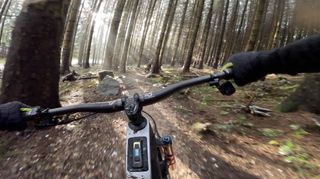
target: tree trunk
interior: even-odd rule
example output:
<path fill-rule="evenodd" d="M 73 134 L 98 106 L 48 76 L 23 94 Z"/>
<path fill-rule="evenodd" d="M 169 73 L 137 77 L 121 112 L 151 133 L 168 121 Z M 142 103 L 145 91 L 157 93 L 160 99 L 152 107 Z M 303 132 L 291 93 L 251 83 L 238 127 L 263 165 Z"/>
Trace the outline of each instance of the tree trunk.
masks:
<path fill-rule="evenodd" d="M 136 62 L 136 53 L 133 53 L 137 51 L 138 43 L 138 37 L 140 33 L 139 33 L 141 29 L 141 25 L 139 23 L 139 15 L 143 13 L 145 11 L 140 9 L 143 7 L 143 3 L 140 1 L 139 1 L 136 9 L 137 13 L 135 13 L 134 22 L 134 23 L 130 39 L 127 55 L 127 58 L 130 58 Z"/>
<path fill-rule="evenodd" d="M 298 15 L 297 17 L 299 10 L 300 5 L 301 7 L 301 3 L 303 3 L 303 0 L 296 0 L 295 2 L 295 6 L 293 10 L 293 14 L 291 18 L 290 19 L 289 25 L 288 36 L 287 43 L 290 43 L 295 40 L 295 36 L 297 31 L 297 19 Z"/>
<path fill-rule="evenodd" d="M 190 40 L 191 40 L 190 43 L 191 41 L 189 48 L 187 52 L 187 56 L 183 66 L 182 71 L 184 73 L 189 72 L 191 63 L 192 62 L 192 58 L 194 51 L 194 49 L 198 33 L 199 33 L 199 28 L 201 21 L 202 17 L 202 13 L 204 5 L 204 0 L 198 0 L 197 3 L 199 3 L 195 13 L 194 24 L 194 25 L 192 28 Z"/>
<path fill-rule="evenodd" d="M 77 15 L 81 4 L 81 0 L 73 0 L 71 5 L 70 8 L 70 13 L 68 19 L 69 17 L 64 34 L 64 37 L 62 49 L 62 59 L 61 74 L 66 74 L 70 72 L 69 65 L 70 64 L 69 62 L 70 58 L 72 60 L 70 51 L 71 51 L 72 41 L 73 36 L 74 36 L 76 25 Z"/>
<path fill-rule="evenodd" d="M 235 37 L 236 23 L 238 15 L 239 1 L 240 0 L 236 0 L 234 5 L 233 6 L 232 13 L 229 21 L 227 33 L 227 38 L 226 36 L 227 41 L 223 57 L 222 58 L 223 62 L 222 60 L 221 64 L 224 64 L 227 59 L 230 55 L 232 51 L 233 47 L 233 46 L 235 43 Z"/>
<path fill-rule="evenodd" d="M 89 17 L 87 18 L 88 24 L 84 27 L 85 29 L 83 34 L 82 37 L 80 45 L 79 55 L 78 60 L 78 65 L 83 67 L 83 66 L 85 62 L 84 62 L 86 58 L 86 54 L 88 46 L 87 47 L 89 35 L 90 29 L 92 25 L 93 21 L 93 17 L 94 13 L 90 13 L 89 12 Z M 91 11 L 93 12 L 95 7 L 96 7 L 98 0 L 93 0 L 91 8 Z"/>
<path fill-rule="evenodd" d="M 188 55 L 188 50 L 191 42 L 191 38 L 190 37 L 192 32 L 193 26 L 193 24 L 192 24 L 195 17 L 194 14 L 196 14 L 197 9 L 198 5 L 197 1 L 196 0 L 193 4 L 192 9 L 191 11 L 189 20 L 187 20 L 188 24 L 187 22 L 186 30 L 183 31 L 186 31 L 184 37 L 183 35 L 184 41 L 182 43 L 181 52 L 180 50 L 179 57 L 179 63 L 182 67 L 183 66 L 186 59 L 187 53 Z"/>
<path fill-rule="evenodd" d="M 272 27 L 268 37 L 269 37 L 268 45 L 267 48 L 269 49 L 273 48 L 275 38 L 277 38 L 277 33 L 278 29 L 277 26 L 281 24 L 279 24 L 281 14 L 282 14 L 281 10 L 282 6 L 281 8 L 282 1 L 277 1 L 277 3 L 275 3 L 274 8 L 274 15 L 272 21 L 271 27 Z"/>
<path fill-rule="evenodd" d="M 221 53 L 222 49 L 224 36 L 225 34 L 225 30 L 227 18 L 229 7 L 229 2 L 231 1 L 227 0 L 226 4 L 225 13 L 224 11 L 224 16 L 221 29 L 220 34 L 219 42 L 217 48 L 217 52 L 215 56 L 215 61 L 213 65 L 213 68 L 217 68 L 221 57 Z"/>
<path fill-rule="evenodd" d="M 2 19 L 2 18 L 6 11 L 7 7 L 7 6 L 11 0 L 5 0 L 1 9 L 0 14 L 0 23 Z"/>
<path fill-rule="evenodd" d="M 132 31 L 135 24 L 135 20 L 137 12 L 137 9 L 139 2 L 138 0 L 131 0 L 134 1 L 133 4 L 133 5 L 131 17 L 129 20 L 128 28 L 126 38 L 124 44 L 122 58 L 121 56 L 120 71 L 121 73 L 125 73 L 126 71 L 126 65 L 128 54 L 128 49 L 130 42 L 131 37 L 132 39 Z"/>
<path fill-rule="evenodd" d="M 162 12 L 161 10 L 163 5 L 165 1 L 160 1 L 159 4 L 159 9 L 158 7 L 157 12 L 156 19 L 154 21 L 152 32 L 151 39 L 151 43 L 149 43 L 149 49 L 148 49 L 150 52 L 150 49 L 153 50 L 153 47 L 157 45 L 156 43 L 158 38 L 157 39 L 159 32 L 158 26 L 161 26 L 162 18 L 161 19 Z M 154 59 L 154 56 L 153 57 Z"/>
<path fill-rule="evenodd" d="M 320 74 L 308 74 L 304 80 L 294 93 L 291 94 L 288 98 L 284 100 L 280 106 L 280 110 L 283 112 L 290 112 L 295 111 L 300 108 L 315 113 L 320 114 L 320 107 L 319 109 L 320 103 Z"/>
<path fill-rule="evenodd" d="M 114 12 L 112 21 L 109 34 L 108 36 L 106 52 L 104 62 L 103 68 L 107 70 L 111 70 L 112 68 L 112 62 L 114 50 L 116 39 L 118 33 L 119 25 L 121 20 L 121 16 L 123 11 L 126 0 L 118 0 L 117 3 L 116 7 Z"/>
<path fill-rule="evenodd" d="M 263 13 L 262 21 L 260 25 L 260 29 L 257 39 L 258 37 L 257 43 L 255 45 L 254 51 L 255 49 L 255 51 L 260 50 L 265 48 L 263 43 L 264 39 L 264 35 L 263 35 L 266 31 L 267 28 L 266 27 L 267 12 L 269 5 L 269 4 L 267 1 L 264 8 L 264 12 L 266 13 Z"/>
<path fill-rule="evenodd" d="M 201 53 L 200 60 L 198 67 L 199 69 L 203 69 L 204 58 L 207 48 L 208 36 L 210 28 L 210 24 L 213 16 L 214 0 L 210 0 L 209 12 L 208 13 L 204 28 L 204 31 L 201 39 L 201 43 L 203 40 L 203 48 Z"/>
<path fill-rule="evenodd" d="M 254 18 L 257 11 L 255 10 L 257 9 L 258 1 L 256 0 L 249 0 L 248 11 L 246 18 L 245 25 L 244 25 L 242 30 L 243 32 L 239 41 L 241 43 L 238 43 L 237 47 L 237 51 L 245 51 L 247 44 L 248 44 L 251 33 L 253 26 L 255 18 L 254 20 Z"/>
<path fill-rule="evenodd" d="M 32 106 L 38 105 L 45 108 L 52 108 L 60 106 L 59 99 L 59 70 L 60 48 L 61 41 L 63 34 L 63 14 L 61 11 L 63 4 L 63 0 L 44 0 L 42 1 L 25 1 L 23 9 L 17 19 L 13 32 L 11 45 L 10 47 L 7 61 L 5 65 L 3 80 L 1 91 L 1 103 L 17 100 Z"/>
<path fill-rule="evenodd" d="M 206 63 L 210 66 L 213 66 L 215 54 L 216 54 L 216 50 L 218 45 L 219 40 L 217 39 L 220 37 L 221 33 L 221 29 L 223 21 L 223 14 L 225 7 L 224 9 L 225 0 L 221 0 L 220 2 L 219 0 L 219 11 L 217 12 L 218 14 L 218 18 L 216 18 L 217 23 L 217 27 L 215 29 L 215 33 L 212 37 L 212 43 L 210 51 L 207 58 L 208 58 L 208 63 Z"/>
<path fill-rule="evenodd" d="M 174 53 L 171 61 L 171 66 L 174 66 L 175 64 L 177 55 L 179 48 L 182 36 L 182 32 L 184 24 L 185 24 L 185 20 L 187 9 L 188 3 L 189 5 L 189 0 L 185 0 L 187 1 L 185 2 L 183 8 L 183 12 L 179 27 L 179 30 L 176 42 L 175 43 L 173 46 L 175 47 Z"/>
<path fill-rule="evenodd" d="M 156 47 L 155 57 L 152 64 L 150 73 L 156 73 L 156 74 L 160 73 L 160 58 L 159 60 L 162 44 L 164 40 L 165 31 L 168 24 L 169 17 L 170 11 L 170 10 L 175 7 L 172 7 L 173 3 L 173 0 L 172 1 L 170 0 L 167 9 L 165 16 L 165 17 L 162 27 L 161 25 L 159 40 Z"/>
<path fill-rule="evenodd" d="M 90 59 L 91 47 L 93 36 L 94 31 L 95 27 L 95 17 L 93 17 L 90 27 L 89 35 L 87 45 L 85 60 L 83 64 L 84 69 L 85 68 L 89 68 L 90 66 L 89 61 Z M 97 13 L 98 13 L 99 10 L 103 0 L 99 0 L 97 6 L 94 7 L 94 12 Z"/>
<path fill-rule="evenodd" d="M 2 9 L 2 6 L 4 2 L 2 1 L 0 1 L 0 9 Z"/>
<path fill-rule="evenodd" d="M 235 41 L 236 42 L 238 42 L 240 39 L 241 30 L 242 30 L 244 22 L 245 16 L 247 9 L 249 0 L 246 0 L 244 6 L 244 8 L 242 12 L 240 23 L 236 34 Z M 232 52 L 230 53 L 234 53 L 236 49 L 235 50 L 236 46 L 236 43 L 233 43 Z"/>
<path fill-rule="evenodd" d="M 148 32 L 150 25 L 150 23 L 154 10 L 157 0 L 152 0 L 150 3 L 150 5 L 149 10 L 148 10 L 146 19 L 144 24 L 144 28 L 142 38 L 140 45 L 139 51 L 138 62 L 137 67 L 140 67 L 143 56 L 144 45 L 145 43 Z"/>
<path fill-rule="evenodd" d="M 84 34 L 83 33 L 79 49 L 78 61 L 78 65 L 81 66 L 83 66 L 84 50 L 85 50 L 86 39 L 86 35 L 88 30 L 88 26 L 87 28 L 86 26 Z"/>
<path fill-rule="evenodd" d="M 125 38 L 127 27 L 129 16 L 129 12 L 131 8 L 132 2 L 132 0 L 128 1 L 126 1 L 123 13 L 122 13 L 120 26 L 118 32 L 115 46 L 114 48 L 113 57 L 112 62 L 113 60 L 113 70 L 117 71 L 119 67 L 119 63 L 121 56 L 123 50 L 122 49 Z"/>
<path fill-rule="evenodd" d="M 257 40 L 258 35 L 260 30 L 261 24 L 262 19 L 264 11 L 264 7 L 266 3 L 266 0 L 259 0 L 258 3 L 255 16 L 254 22 L 250 35 L 249 41 L 246 47 L 246 51 L 250 51 L 254 50 L 255 45 Z"/>
<path fill-rule="evenodd" d="M 160 69 L 162 64 L 165 49 L 167 45 L 167 42 L 169 38 L 170 32 L 171 30 L 174 17 L 177 7 L 177 4 L 178 0 L 172 0 L 174 1 L 171 9 L 169 14 L 169 18 L 168 23 L 166 29 L 164 40 L 162 46 L 159 58 L 160 60 Z"/>
<path fill-rule="evenodd" d="M 75 41 L 77 33 L 77 29 L 79 24 L 80 18 L 83 11 L 84 3 L 84 1 L 83 1 L 80 8 L 80 12 L 77 15 L 76 25 L 75 26 L 72 39 L 70 52 L 69 61 L 69 65 L 72 66 L 72 62 L 74 51 Z M 78 60 L 78 64 L 82 64 L 79 61 L 79 57 Z"/>
<path fill-rule="evenodd" d="M 281 27 L 283 16 L 283 14 L 285 6 L 285 0 L 279 1 L 280 3 L 279 2 L 278 12 L 279 12 L 278 14 L 277 21 L 275 29 L 275 33 L 273 37 L 273 41 L 271 49 L 272 48 L 274 48 L 278 46 L 279 42 Z"/>
<path fill-rule="evenodd" d="M 13 0 L 9 0 L 9 4 L 8 2 L 7 7 L 4 7 L 5 11 L 4 10 L 4 15 L 5 15 L 2 21 L 1 27 L 0 30 L 0 44 L 1 44 L 3 32 L 6 19 L 7 16 L 6 16 L 8 13 L 8 11 L 11 5 L 12 1 Z M 0 18 L 0 23 L 1 21 L 1 16 Z"/>

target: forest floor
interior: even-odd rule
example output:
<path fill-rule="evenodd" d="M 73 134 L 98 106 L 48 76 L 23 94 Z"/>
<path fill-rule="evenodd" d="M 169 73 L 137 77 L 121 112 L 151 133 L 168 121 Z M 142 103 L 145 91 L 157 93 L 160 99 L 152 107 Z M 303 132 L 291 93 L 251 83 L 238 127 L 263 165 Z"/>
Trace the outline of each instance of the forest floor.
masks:
<path fill-rule="evenodd" d="M 155 118 L 160 134 L 168 134 L 173 136 L 177 165 L 176 170 L 172 171 L 172 178 L 274 178 L 320 178 L 320 130 L 314 122 L 320 118 L 316 115 L 301 111 L 290 113 L 280 113 L 277 107 L 279 103 L 293 91 L 301 80 L 302 76 L 293 77 L 283 76 L 270 76 L 263 82 L 258 82 L 243 88 L 237 88 L 237 93 L 230 97 L 223 96 L 214 88 L 207 85 L 198 86 L 175 94 L 171 97 L 154 105 L 143 108 Z M 98 114 L 66 125 L 53 127 L 45 130 L 36 130 L 30 129 L 23 132 L 0 132 L 0 178 L 125 178 L 125 135 L 127 119 L 121 112 L 113 114 Z M 205 72 L 195 70 L 189 74 L 182 76 L 175 70 L 165 69 L 162 76 L 157 76 L 147 79 L 142 69 L 131 69 L 128 73 L 122 76 L 122 93 L 131 95 L 135 92 L 151 91 L 160 88 L 163 84 L 172 83 L 188 78 L 205 74 Z M 60 93 L 62 105 L 66 105 L 110 100 L 118 97 L 104 97 L 96 91 L 97 79 L 61 83 Z M 246 112 L 242 107 L 250 103 L 262 107 L 271 109 L 270 117 L 259 117 Z M 85 73 L 89 71 L 81 71 Z"/>

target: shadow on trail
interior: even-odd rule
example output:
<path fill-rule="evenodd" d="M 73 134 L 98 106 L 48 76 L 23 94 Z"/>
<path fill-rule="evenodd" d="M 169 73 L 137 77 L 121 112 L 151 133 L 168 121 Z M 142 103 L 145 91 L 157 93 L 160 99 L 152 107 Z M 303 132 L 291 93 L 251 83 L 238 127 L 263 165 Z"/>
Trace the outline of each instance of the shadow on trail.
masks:
<path fill-rule="evenodd" d="M 244 171 L 228 163 L 218 156 L 213 154 L 198 143 L 194 141 L 187 135 L 182 131 L 177 128 L 170 120 L 163 120 L 167 118 L 160 111 L 156 110 L 151 105 L 145 108 L 147 112 L 151 113 L 151 114 L 159 124 L 158 127 L 163 134 L 177 135 L 174 139 L 174 150 L 176 153 L 177 158 L 181 160 L 183 164 L 187 165 L 189 168 L 201 178 L 226 178 L 249 179 L 258 179 L 259 177 L 255 176 Z M 180 170 L 178 165 L 176 170 Z"/>
<path fill-rule="evenodd" d="M 248 155 L 265 162 L 271 165 L 276 166 L 279 168 L 287 168 L 291 165 L 287 165 L 289 164 L 285 162 L 280 160 L 272 159 L 265 155 L 249 148 L 243 145 L 241 145 L 237 143 L 232 143 L 232 147 L 236 149 L 236 152 L 228 148 L 227 144 L 226 144 L 218 139 L 207 134 L 205 137 L 205 140 L 212 145 L 216 145 L 218 146 L 226 152 L 227 153 L 236 156 L 245 157 L 242 154 Z"/>

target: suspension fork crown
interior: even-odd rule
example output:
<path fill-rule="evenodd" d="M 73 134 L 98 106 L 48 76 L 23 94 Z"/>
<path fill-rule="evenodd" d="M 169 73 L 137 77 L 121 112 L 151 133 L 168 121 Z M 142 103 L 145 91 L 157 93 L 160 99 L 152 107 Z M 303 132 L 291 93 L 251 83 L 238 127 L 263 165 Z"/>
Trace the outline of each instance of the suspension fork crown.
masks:
<path fill-rule="evenodd" d="M 143 129 L 146 125 L 147 123 L 146 119 L 142 116 L 142 107 L 140 103 L 140 99 L 138 94 L 136 93 L 135 93 L 132 98 L 130 98 L 126 97 L 122 99 L 122 101 L 124 105 L 124 109 L 127 116 L 130 122 L 129 123 L 129 127 L 136 132 Z"/>

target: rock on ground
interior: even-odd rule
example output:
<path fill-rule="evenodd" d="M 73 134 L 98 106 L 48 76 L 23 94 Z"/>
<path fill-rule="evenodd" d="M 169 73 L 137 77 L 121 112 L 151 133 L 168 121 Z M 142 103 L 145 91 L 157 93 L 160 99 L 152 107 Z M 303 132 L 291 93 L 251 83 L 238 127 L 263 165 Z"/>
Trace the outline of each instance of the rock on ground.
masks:
<path fill-rule="evenodd" d="M 103 94 L 103 95 L 110 96 L 118 95 L 120 91 L 120 83 L 116 80 L 108 76 L 105 76 L 103 80 L 101 81 L 97 87 L 97 91 Z"/>

